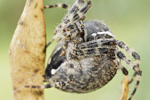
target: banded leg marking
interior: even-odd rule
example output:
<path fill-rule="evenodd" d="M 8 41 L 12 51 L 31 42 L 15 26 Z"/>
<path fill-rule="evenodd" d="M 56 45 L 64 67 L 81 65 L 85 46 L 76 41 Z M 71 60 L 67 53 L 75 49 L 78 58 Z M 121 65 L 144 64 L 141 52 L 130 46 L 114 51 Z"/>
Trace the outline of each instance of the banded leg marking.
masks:
<path fill-rule="evenodd" d="M 95 40 L 83 43 L 74 44 L 74 47 L 77 49 L 87 49 L 92 48 L 90 49 L 94 48 L 99 47 L 99 48 L 105 46 L 110 46 L 108 47 L 113 46 L 117 45 L 116 44 L 116 40 L 110 39 L 105 39 L 107 40 L 101 39 L 97 39 L 99 40 Z"/>
<path fill-rule="evenodd" d="M 121 41 L 117 40 L 117 43 L 119 47 L 123 49 L 128 53 L 135 59 L 135 64 L 136 62 L 138 67 L 140 63 L 140 56 L 134 51 L 127 46 L 125 45 L 126 44 Z"/>
<path fill-rule="evenodd" d="M 23 87 L 30 88 L 36 88 L 43 89 L 55 87 L 56 88 L 61 88 L 61 87 L 69 84 L 72 80 L 72 76 L 70 76 L 69 80 L 60 82 L 56 82 L 53 84 L 49 84 L 51 83 L 44 85 L 26 85 Z"/>
<path fill-rule="evenodd" d="M 80 10 L 83 5 L 84 1 L 85 0 L 77 0 L 68 12 L 64 18 L 64 20 L 68 18 L 68 16 L 71 16 L 70 13 L 76 13 L 78 10 L 79 12 L 79 8 Z M 62 23 L 57 26 L 54 32 L 54 35 L 47 45 L 46 47 L 50 45 L 53 41 L 59 37 L 63 31 L 62 27 L 64 27 L 68 25 L 64 23 L 66 22 L 63 21 Z M 84 20 L 85 18 L 85 17 L 84 15 L 81 19 L 80 17 L 80 20 Z M 73 18 L 73 17 L 74 16 L 70 17 Z M 71 20 L 70 18 L 69 20 Z M 73 14 L 73 15 L 74 15 L 75 14 Z M 71 22 L 70 21 L 70 23 L 71 23 Z M 60 34 L 57 34 L 58 33 Z"/>
<path fill-rule="evenodd" d="M 68 25 L 73 22 L 74 23 L 75 23 L 80 20 L 83 19 L 84 19 L 85 16 L 84 15 L 88 10 L 91 6 L 91 1 L 88 1 L 86 4 L 83 8 L 81 8 L 84 2 L 82 1 L 84 0 L 78 0 L 76 4 L 76 1 L 75 4 L 73 6 L 68 12 L 64 18 L 62 23 L 59 25 L 58 26 L 55 30 L 54 33 L 55 36 L 58 32 L 61 33 L 62 31 L 62 27 L 64 27 Z"/>
<path fill-rule="evenodd" d="M 76 49 L 73 50 L 73 54 L 77 56 L 91 56 L 102 55 L 106 54 L 109 55 L 114 54 L 116 49 L 111 48 L 113 49 L 107 48 L 94 48 L 92 49 L 84 49 L 80 50 Z"/>
<path fill-rule="evenodd" d="M 142 75 L 142 71 L 140 70 L 138 66 L 139 66 L 139 63 L 135 63 L 135 64 L 131 62 L 132 61 L 127 58 L 126 57 L 121 51 L 117 51 L 117 56 L 128 64 L 135 72 L 137 74 L 137 78 L 136 85 L 132 93 L 131 94 L 131 95 L 128 100 L 131 100 L 137 89 Z M 132 76 L 132 80 L 131 78 L 132 82 L 135 76 L 135 73 L 133 78 Z"/>
<path fill-rule="evenodd" d="M 57 3 L 59 4 L 49 5 L 44 6 L 44 9 L 51 8 L 63 8 L 69 10 L 69 9 L 68 5 L 67 5 L 63 3 Z"/>

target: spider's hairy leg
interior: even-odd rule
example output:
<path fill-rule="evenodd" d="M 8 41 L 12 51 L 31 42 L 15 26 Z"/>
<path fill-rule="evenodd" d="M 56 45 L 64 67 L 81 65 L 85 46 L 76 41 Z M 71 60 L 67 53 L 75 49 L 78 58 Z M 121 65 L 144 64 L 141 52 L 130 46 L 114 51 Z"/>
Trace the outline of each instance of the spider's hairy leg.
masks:
<path fill-rule="evenodd" d="M 76 0 L 76 1 L 73 5 L 65 16 L 64 19 L 67 19 L 71 14 L 75 14 L 76 12 L 80 10 L 84 3 L 84 0 Z"/>
<path fill-rule="evenodd" d="M 69 10 L 69 8 L 67 4 L 61 3 L 57 3 L 59 4 L 49 5 L 44 6 L 44 9 L 51 8 L 63 8 Z"/>
<path fill-rule="evenodd" d="M 63 35 L 59 32 L 60 33 L 55 35 L 51 38 L 53 39 L 49 39 L 51 40 L 47 43 L 46 47 L 47 47 L 56 39 L 58 39 L 57 42 L 59 42 L 63 37 L 68 40 L 69 40 L 71 35 L 76 33 L 77 35 L 76 28 L 74 27 L 75 26 L 71 24 L 69 25 L 65 28 L 63 30 Z M 61 26 L 60 27 L 61 29 Z M 58 38 L 58 37 L 59 37 L 60 38 Z"/>
<path fill-rule="evenodd" d="M 77 21 L 85 19 L 85 16 L 84 15 L 88 10 L 91 6 L 91 1 L 88 1 L 83 8 L 82 6 L 84 2 L 81 0 L 77 0 L 79 1 L 76 1 L 72 8 L 70 9 L 64 18 L 62 23 L 59 25 L 58 26 L 55 30 L 54 33 L 55 36 L 57 33 L 61 33 L 63 30 L 63 28 L 71 23 L 76 23 Z M 82 4 L 81 2 L 82 1 Z M 79 6 L 76 6 L 77 5 Z"/>
<path fill-rule="evenodd" d="M 76 38 L 78 43 L 80 43 L 86 40 L 84 40 L 84 34 L 85 36 L 86 32 L 84 25 L 82 21 L 76 23 L 70 24 L 63 29 L 63 35 L 60 36 L 57 41 L 58 43 L 61 39 L 62 40 L 63 37 L 64 41 L 70 40 L 70 37 L 72 39 Z M 68 46 L 67 45 L 67 43 L 64 43 L 64 47 Z"/>
<path fill-rule="evenodd" d="M 115 52 L 115 48 L 109 48 L 108 46 L 106 47 L 100 48 L 96 48 L 90 49 L 92 48 L 87 49 L 83 49 L 81 50 L 75 49 L 73 50 L 73 54 L 77 56 L 91 56 L 102 55 L 106 54 L 109 55 L 113 55 Z"/>
<path fill-rule="evenodd" d="M 99 48 L 105 46 L 115 46 L 116 44 L 116 40 L 112 39 L 104 39 L 106 40 L 102 39 L 96 39 L 98 40 L 94 40 L 82 43 L 78 43 L 74 44 L 74 47 L 77 49 L 86 49 Z"/>
<path fill-rule="evenodd" d="M 72 81 L 70 80 L 66 81 L 56 82 L 52 84 L 49 84 L 51 83 L 44 85 L 25 85 L 26 88 L 36 88 L 43 89 L 55 87 L 56 88 L 61 88 L 61 87 L 66 85 L 70 83 Z"/>
<path fill-rule="evenodd" d="M 62 40 L 63 38 L 64 40 L 64 42 L 70 39 L 72 37 L 76 35 L 77 34 L 78 34 L 76 27 L 75 29 L 73 29 L 69 31 L 65 31 L 62 36 L 59 37 L 57 41 L 58 42 Z M 65 44 L 66 43 L 64 43 L 64 44 Z"/>
<path fill-rule="evenodd" d="M 99 55 L 108 54 L 112 56 L 114 56 L 114 54 L 116 50 L 116 40 L 112 39 L 105 39 L 107 40 L 101 39 L 97 39 L 99 40 L 94 40 L 87 42 L 81 43 L 77 43 L 73 44 L 72 48 L 73 47 L 75 49 L 71 50 L 73 51 L 72 53 L 77 56 L 92 56 Z M 70 47 L 71 43 L 70 45 L 69 43 L 70 48 L 71 46 Z"/>
<path fill-rule="evenodd" d="M 70 15 L 66 18 L 64 18 L 63 22 L 66 24 L 70 23 L 75 22 L 84 17 L 84 14 L 88 11 L 91 6 L 91 1 L 90 0 L 84 5 L 85 6 L 81 8 L 78 12 L 74 13 L 70 13 Z"/>
<path fill-rule="evenodd" d="M 84 14 L 88 11 L 91 6 L 91 1 L 89 0 L 85 5 L 83 8 L 81 8 L 84 2 L 83 0 L 77 0 L 74 4 L 72 8 L 69 10 L 64 19 L 62 23 L 57 26 L 54 32 L 55 37 L 54 35 L 53 37 L 49 42 L 46 47 L 52 43 L 53 41 L 54 40 L 58 38 L 61 34 L 62 32 L 63 34 L 63 31 L 64 27 L 75 21 L 80 20 L 86 19 L 85 18 Z"/>
<path fill-rule="evenodd" d="M 129 53 L 129 55 L 133 56 L 134 60 L 135 58 L 135 62 L 137 65 L 138 68 L 140 64 L 140 56 L 134 51 L 128 47 L 121 41 L 117 41 L 118 46 L 123 49 L 127 52 Z M 136 71 L 133 76 L 129 82 L 130 85 L 133 81 L 137 74 Z"/>
<path fill-rule="evenodd" d="M 73 15 L 77 13 L 76 12 L 80 10 L 82 7 L 84 3 L 84 0 L 77 0 L 69 10 L 68 12 L 65 16 L 62 23 L 57 26 L 54 32 L 54 36 L 55 35 L 59 32 L 60 34 L 67 23 L 64 23 L 64 20 L 67 19 L 69 18 L 67 17 L 70 17 L 72 13 Z M 72 18 L 73 17 L 71 17 L 71 18 Z"/>
<path fill-rule="evenodd" d="M 41 89 L 50 88 L 52 87 L 51 84 L 48 84 L 44 85 L 25 85 L 26 88 L 37 88 Z"/>
<path fill-rule="evenodd" d="M 133 76 L 129 82 L 129 84 L 132 83 L 132 82 L 136 76 L 137 74 L 137 80 L 135 88 L 130 97 L 129 100 L 131 100 L 136 91 L 140 81 L 142 74 L 142 72 L 139 67 L 140 63 L 140 56 L 134 51 L 127 46 L 121 41 L 118 41 L 117 39 L 117 43 L 119 47 L 123 49 L 132 56 L 133 56 L 133 57 L 135 60 L 134 64 L 130 61 L 132 60 L 127 59 L 125 55 L 121 52 L 118 52 L 118 58 L 119 56 L 121 60 L 122 58 L 126 63 L 130 65 L 131 67 L 135 72 Z"/>
<path fill-rule="evenodd" d="M 117 57 L 116 61 L 123 74 L 126 76 L 128 76 L 128 72 L 126 68 L 122 65 L 120 59 L 118 58 Z"/>
<path fill-rule="evenodd" d="M 78 31 L 79 35 L 78 34 L 78 39 L 80 42 L 79 43 L 85 42 L 85 34 L 87 34 L 87 32 L 84 25 L 82 21 L 78 21 L 80 22 L 75 23 L 75 25 Z"/>
<path fill-rule="evenodd" d="M 132 61 L 131 63 L 131 59 L 130 61 L 121 51 L 117 51 L 117 56 L 122 60 L 126 62 L 135 72 L 137 74 L 137 78 L 136 85 L 131 95 L 128 100 L 131 100 L 137 89 L 140 82 L 141 76 L 142 76 L 142 72 L 139 68 L 138 63 L 135 63 L 135 65 Z"/>
<path fill-rule="evenodd" d="M 63 18 L 66 19 L 68 18 L 68 15 L 69 17 L 72 12 L 73 14 L 77 12 L 78 10 L 79 12 L 79 8 L 80 10 L 84 3 L 84 0 L 77 0 L 69 10 L 65 17 Z M 48 43 L 46 47 L 47 47 L 56 39 L 63 33 L 63 30 L 66 24 L 63 22 L 62 23 L 58 25 L 54 31 L 54 35 L 50 41 Z M 81 18 L 83 19 L 86 17 Z M 58 33 L 58 34 L 57 35 L 57 33 Z"/>
<path fill-rule="evenodd" d="M 126 68 L 121 64 L 121 66 L 120 64 L 122 72 L 126 77 L 128 74 L 128 72 Z"/>
<path fill-rule="evenodd" d="M 63 8 L 69 10 L 69 6 L 67 4 L 61 3 L 57 3 L 59 4 L 49 5 L 44 6 L 44 9 L 51 8 L 57 8 L 55 7 L 59 8 Z M 51 40 L 46 44 L 46 49 L 55 39 L 59 36 L 53 36 Z"/>
<path fill-rule="evenodd" d="M 57 42 L 61 40 L 62 40 L 62 38 L 66 40 L 74 39 L 78 40 L 75 42 L 80 43 L 82 42 L 86 40 L 84 40 L 84 34 L 85 36 L 86 32 L 83 22 L 82 24 L 82 21 L 72 24 L 68 25 L 70 26 L 66 26 L 66 28 L 62 31 L 64 32 L 62 36 L 57 40 Z"/>
<path fill-rule="evenodd" d="M 124 50 L 128 53 L 129 53 L 129 55 L 133 56 L 134 60 L 135 58 L 135 63 L 136 63 L 138 67 L 140 63 L 140 56 L 134 51 L 127 46 L 125 45 L 126 44 L 121 41 L 117 40 L 117 42 L 118 46 Z"/>
<path fill-rule="evenodd" d="M 135 72 L 132 77 L 130 81 L 129 80 L 129 84 L 131 84 L 135 78 L 137 74 L 136 72 Z"/>

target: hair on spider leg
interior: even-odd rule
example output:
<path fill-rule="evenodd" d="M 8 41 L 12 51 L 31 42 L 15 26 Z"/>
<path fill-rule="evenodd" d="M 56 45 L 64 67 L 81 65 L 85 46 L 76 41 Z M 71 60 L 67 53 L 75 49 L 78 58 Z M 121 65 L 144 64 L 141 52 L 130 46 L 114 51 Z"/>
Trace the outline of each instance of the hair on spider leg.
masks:
<path fill-rule="evenodd" d="M 49 5 L 44 6 L 44 9 L 49 8 L 63 8 L 69 10 L 69 6 L 67 4 L 61 3 L 57 3 L 59 4 Z"/>

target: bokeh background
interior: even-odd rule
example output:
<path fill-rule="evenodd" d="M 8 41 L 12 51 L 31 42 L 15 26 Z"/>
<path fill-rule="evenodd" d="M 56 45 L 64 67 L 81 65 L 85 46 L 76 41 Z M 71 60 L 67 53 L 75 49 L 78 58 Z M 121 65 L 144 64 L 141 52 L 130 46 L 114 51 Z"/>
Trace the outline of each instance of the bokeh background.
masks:
<path fill-rule="evenodd" d="M 149 64 L 150 54 L 150 0 L 92 0 L 92 7 L 88 13 L 86 14 L 87 18 L 86 20 L 90 20 L 95 19 L 100 20 L 107 24 L 111 29 L 117 39 L 124 41 L 127 45 L 135 50 L 140 54 L 141 58 L 141 63 L 140 67 L 143 72 L 143 76 L 139 87 L 133 99 L 134 100 L 150 100 L 150 68 Z M 23 10 L 26 0 L 0 0 L 0 100 L 13 100 L 12 92 L 11 87 L 11 81 L 9 68 L 8 51 L 9 46 L 15 29 L 18 21 Z M 63 92 L 59 90 L 55 89 L 49 89 L 45 90 L 45 100 L 118 100 L 119 96 L 120 88 L 122 79 L 123 81 L 123 75 L 120 70 L 112 81 L 108 84 L 102 88 L 94 92 L 85 94 L 75 94 Z M 47 9 L 43 12 L 45 12 L 46 25 L 47 37 L 47 41 L 52 37 L 53 31 L 55 28 L 61 21 L 66 12 L 64 9 L 56 8 L 54 9 Z M 44 0 L 44 5 L 59 3 L 59 2 L 68 4 L 72 5 L 75 0 Z M 53 43 L 47 50 L 47 60 L 48 58 L 56 43 Z M 125 64 L 124 64 L 129 71 L 131 78 L 133 71 Z M 132 91 L 134 87 L 134 84 L 130 85 L 130 90 Z"/>

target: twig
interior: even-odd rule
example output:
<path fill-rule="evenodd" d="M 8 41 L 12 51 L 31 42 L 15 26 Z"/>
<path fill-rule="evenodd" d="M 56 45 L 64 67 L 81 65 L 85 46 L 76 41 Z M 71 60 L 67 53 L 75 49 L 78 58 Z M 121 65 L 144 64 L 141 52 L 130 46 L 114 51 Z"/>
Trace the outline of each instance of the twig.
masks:
<path fill-rule="evenodd" d="M 129 80 L 128 76 L 124 76 L 124 79 L 121 84 L 121 90 L 119 100 L 127 100 L 128 95 L 129 91 L 129 85 L 128 87 Z"/>

